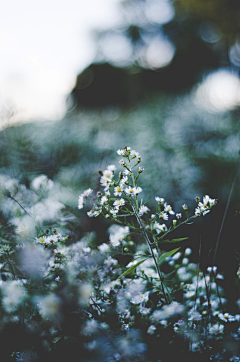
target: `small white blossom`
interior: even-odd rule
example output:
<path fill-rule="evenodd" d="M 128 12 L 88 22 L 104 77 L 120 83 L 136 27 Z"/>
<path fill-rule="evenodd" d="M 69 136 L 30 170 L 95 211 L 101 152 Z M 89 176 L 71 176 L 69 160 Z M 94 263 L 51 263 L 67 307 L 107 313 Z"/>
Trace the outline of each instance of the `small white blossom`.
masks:
<path fill-rule="evenodd" d="M 109 170 L 113 172 L 116 170 L 116 166 L 114 165 L 109 165 L 108 167 L 107 165 L 107 170 Z"/>
<path fill-rule="evenodd" d="M 118 208 L 124 205 L 125 204 L 125 200 L 122 198 L 120 199 L 119 199 L 115 201 L 114 201 L 113 205 L 117 208 Z"/>
<path fill-rule="evenodd" d="M 186 248 L 185 251 L 185 256 L 187 256 L 191 255 L 192 251 L 192 249 L 190 248 Z"/>
<path fill-rule="evenodd" d="M 148 300 L 149 296 L 149 292 L 144 292 L 146 293 L 141 293 L 136 295 L 130 300 L 132 304 L 139 304 L 143 302 L 146 302 Z"/>
<path fill-rule="evenodd" d="M 167 205 L 166 201 L 164 204 L 164 211 L 166 212 L 170 212 L 168 213 L 173 215 L 176 213 L 171 209 L 173 208 L 169 205 Z"/>
<path fill-rule="evenodd" d="M 149 211 L 149 208 L 147 206 L 143 205 L 139 208 L 139 215 L 141 216 Z"/>
<path fill-rule="evenodd" d="M 222 334 L 224 331 L 224 325 L 220 324 L 216 324 L 212 326 L 211 324 L 208 325 L 209 333 L 213 335 L 220 334 Z"/>
<path fill-rule="evenodd" d="M 149 326 L 149 327 L 147 331 L 147 333 L 152 335 L 152 333 L 153 335 L 156 329 L 157 328 L 153 325 Z"/>
<path fill-rule="evenodd" d="M 167 231 L 167 226 L 164 224 L 160 224 L 157 222 L 155 222 L 153 226 L 153 227 L 157 232 L 158 233 Z"/>
<path fill-rule="evenodd" d="M 222 314 L 224 313 L 219 313 L 218 318 L 225 322 L 231 322 L 236 321 L 236 318 L 228 313 Z"/>
<path fill-rule="evenodd" d="M 118 155 L 123 156 L 127 154 L 126 150 L 124 149 L 120 150 L 120 148 L 117 152 Z"/>
<path fill-rule="evenodd" d="M 131 154 L 132 158 L 136 158 L 134 157 L 141 159 L 141 157 L 139 153 L 134 150 L 133 149 L 130 153 L 130 156 Z"/>
<path fill-rule="evenodd" d="M 47 190 L 48 190 L 52 189 L 53 185 L 54 184 L 52 180 L 48 179 L 46 175 L 42 175 L 40 176 L 39 176 L 32 181 L 32 185 L 33 189 L 37 191 L 43 188 Z"/>
<path fill-rule="evenodd" d="M 125 226 L 127 227 L 119 227 L 117 231 L 113 234 L 110 234 L 110 242 L 113 247 L 115 247 L 119 246 L 121 242 L 124 238 L 129 232 L 129 227 Z"/>
<path fill-rule="evenodd" d="M 128 177 L 126 176 L 124 176 L 120 181 L 119 185 L 122 189 L 124 185 L 128 180 Z"/>
<path fill-rule="evenodd" d="M 111 178 L 110 178 L 103 176 L 100 178 L 100 182 L 101 186 L 105 187 L 105 190 L 109 190 L 108 189 L 112 182 Z"/>
<path fill-rule="evenodd" d="M 131 186 L 127 187 L 124 191 L 126 192 L 126 194 L 133 196 L 134 196 L 140 193 L 141 191 L 142 193 L 142 189 L 139 187 L 135 188 L 137 187 L 132 187 Z"/>
<path fill-rule="evenodd" d="M 101 206 L 102 205 L 108 201 L 108 198 L 105 196 L 103 196 L 100 201 Z"/>
<path fill-rule="evenodd" d="M 111 267 L 116 266 L 118 263 L 118 261 L 110 256 L 106 259 L 105 259 L 104 263 L 108 268 Z"/>
<path fill-rule="evenodd" d="M 105 253 L 109 251 L 110 248 L 108 244 L 104 243 L 100 245 L 99 244 L 98 248 L 101 253 Z"/>
<path fill-rule="evenodd" d="M 164 220 L 168 220 L 168 214 L 166 212 L 162 212 L 161 214 L 160 212 L 159 218 Z"/>
<path fill-rule="evenodd" d="M 103 177 L 105 177 L 107 179 L 112 180 L 113 176 L 113 172 L 109 169 L 105 170 L 103 173 Z"/>
<path fill-rule="evenodd" d="M 117 186 L 114 188 L 114 196 L 121 196 L 122 195 L 123 187 L 122 189 L 121 185 Z"/>
<path fill-rule="evenodd" d="M 163 203 L 164 203 L 164 198 L 156 197 L 155 198 L 156 202 Z"/>

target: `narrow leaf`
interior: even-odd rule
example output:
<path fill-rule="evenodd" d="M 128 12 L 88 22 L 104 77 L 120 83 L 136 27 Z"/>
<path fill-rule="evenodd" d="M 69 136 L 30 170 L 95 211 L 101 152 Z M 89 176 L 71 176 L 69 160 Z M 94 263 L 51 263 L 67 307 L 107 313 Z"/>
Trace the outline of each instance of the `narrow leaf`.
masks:
<path fill-rule="evenodd" d="M 169 240 L 170 239 L 164 240 L 158 241 L 161 243 L 174 243 L 183 241 L 189 238 L 190 237 L 183 237 L 185 238 L 180 238 Z"/>
<path fill-rule="evenodd" d="M 117 278 L 118 279 L 122 278 L 123 277 L 124 277 L 130 273 L 140 265 L 146 260 L 149 258 L 144 258 L 144 259 L 135 264 L 125 271 L 122 275 Z"/>
<path fill-rule="evenodd" d="M 170 251 L 160 255 L 158 259 L 159 264 L 163 263 L 163 262 L 168 256 L 172 256 L 175 252 L 176 253 L 180 248 L 181 247 L 174 249 Z"/>

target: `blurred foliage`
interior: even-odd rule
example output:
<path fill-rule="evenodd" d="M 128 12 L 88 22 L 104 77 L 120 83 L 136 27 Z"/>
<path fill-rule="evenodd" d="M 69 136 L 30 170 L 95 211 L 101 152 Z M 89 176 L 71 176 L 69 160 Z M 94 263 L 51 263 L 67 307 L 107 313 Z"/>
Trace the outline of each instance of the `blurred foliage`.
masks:
<path fill-rule="evenodd" d="M 78 195 L 88 187 L 98 190 L 99 170 L 117 161 L 116 150 L 128 144 L 141 153 L 145 170 L 142 175 L 140 184 L 143 188 L 143 200 L 149 200 L 149 206 L 155 207 L 155 196 L 163 197 L 171 203 L 176 211 L 181 211 L 183 203 L 187 203 L 191 209 L 196 207 L 194 197 L 208 194 L 212 197 L 220 199 L 219 205 L 213 213 L 204 220 L 204 226 L 199 220 L 192 228 L 190 244 L 198 245 L 200 233 L 202 236 L 205 261 L 209 265 L 213 256 L 211 249 L 215 245 L 226 203 L 238 163 L 240 128 L 238 110 L 216 115 L 201 110 L 195 106 L 190 95 L 171 97 L 162 94 L 162 96 L 136 107 L 130 112 L 111 107 L 96 111 L 71 112 L 60 122 L 24 124 L 5 129 L 1 133 L 1 157 L 0 164 L 1 174 L 10 175 L 28 185 L 36 175 L 45 174 L 59 185 L 55 194 L 56 200 L 65 204 L 79 219 L 79 235 L 85 231 L 96 230 L 100 241 L 106 241 L 106 224 L 96 219 L 88 219 L 84 212 L 77 210 Z M 221 259 L 224 264 L 233 257 L 232 265 L 234 268 L 235 249 L 239 242 L 238 230 L 239 216 L 234 215 L 239 208 L 240 196 L 238 182 L 233 194 L 227 220 L 220 245 L 222 255 Z M 226 239 L 229 245 L 227 253 L 224 246 Z M 198 252 L 196 247 L 196 260 L 198 257 Z M 184 229 L 179 236 L 184 236 Z"/>
<path fill-rule="evenodd" d="M 192 0 L 175 0 L 174 3 L 179 14 L 185 14 L 189 17 L 195 17 L 201 21 L 210 21 L 215 23 L 219 28 L 223 36 L 230 41 L 234 42 L 240 30 L 240 5 L 239 1 L 235 0 L 222 0 L 218 1 L 210 0 L 200 0 L 196 1 Z"/>
<path fill-rule="evenodd" d="M 154 196 L 165 197 L 179 212 L 184 202 L 194 209 L 195 205 L 194 197 L 208 194 L 213 198 L 220 199 L 218 208 L 207 218 L 204 225 L 199 222 L 193 227 L 191 243 L 197 244 L 202 234 L 205 263 L 210 261 L 220 227 L 225 207 L 237 166 L 240 136 L 239 108 L 226 112 L 210 113 L 196 106 L 194 86 L 211 71 L 223 67 L 239 70 L 240 62 L 238 37 L 238 3 L 233 1 L 180 1 L 129 0 L 122 2 L 123 22 L 120 27 L 95 33 L 98 48 L 95 62 L 78 75 L 74 89 L 68 99 L 69 109 L 64 119 L 58 122 L 42 122 L 10 127 L 0 133 L 0 167 L 1 173 L 18 179 L 27 186 L 36 175 L 45 174 L 58 184 L 57 200 L 65 204 L 79 219 L 77 235 L 89 230 L 97 230 L 100 243 L 106 239 L 106 230 L 108 226 L 97 220 L 90 220 L 77 209 L 77 197 L 87 187 L 97 189 L 98 181 L 97 171 L 116 161 L 111 156 L 119 148 L 128 145 L 141 153 L 145 170 L 142 177 L 143 195 L 154 205 Z M 235 269 L 235 249 L 239 249 L 238 227 L 240 198 L 237 183 L 232 199 L 220 244 L 220 260 L 226 264 L 230 259 Z M 165 50 L 168 57 L 161 63 L 155 62 Z M 230 245 L 226 254 L 225 242 Z M 160 9 L 165 9 L 165 18 Z M 196 246 L 195 256 L 197 260 L 198 254 Z M 157 39 L 159 43 L 151 43 Z"/>

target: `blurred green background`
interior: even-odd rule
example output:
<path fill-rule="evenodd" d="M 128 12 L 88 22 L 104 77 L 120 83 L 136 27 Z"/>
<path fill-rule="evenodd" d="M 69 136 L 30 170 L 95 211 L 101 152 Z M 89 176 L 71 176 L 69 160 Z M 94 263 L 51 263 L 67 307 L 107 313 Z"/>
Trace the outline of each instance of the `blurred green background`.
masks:
<path fill-rule="evenodd" d="M 120 3 L 125 22 L 121 27 L 94 33 L 97 49 L 96 61 L 77 76 L 75 86 L 67 99 L 68 111 L 62 120 L 54 122 L 33 122 L 6 128 L 0 132 L 0 173 L 15 178 L 28 187 L 35 176 L 44 174 L 55 181 L 56 187 L 55 198 L 66 205 L 66 209 L 77 215 L 78 223 L 68 226 L 74 240 L 86 232 L 95 230 L 100 241 L 106 241 L 106 230 L 109 224 L 103 220 L 87 218 L 84 210 L 77 210 L 78 195 L 86 188 L 98 189 L 98 170 L 103 169 L 109 164 L 119 164 L 116 150 L 127 145 L 141 154 L 144 171 L 139 180 L 139 184 L 143 189 L 143 198 L 154 211 L 156 205 L 154 196 L 164 197 L 177 212 L 181 212 L 183 203 L 187 203 L 193 214 L 196 204 L 193 197 L 207 194 L 219 200 L 218 205 L 209 215 L 178 231 L 177 236 L 191 236 L 185 244 L 194 248 L 193 257 L 197 262 L 200 236 L 202 241 L 201 263 L 205 266 L 210 265 L 225 208 L 239 160 L 240 138 L 240 122 L 239 118 L 240 92 L 239 70 L 240 64 L 240 2 L 232 0 L 175 0 L 127 0 Z M 238 269 L 240 207 L 239 180 L 238 176 L 221 237 L 216 263 L 230 275 Z M 5 114 L 6 121 L 11 121 L 11 115 Z"/>

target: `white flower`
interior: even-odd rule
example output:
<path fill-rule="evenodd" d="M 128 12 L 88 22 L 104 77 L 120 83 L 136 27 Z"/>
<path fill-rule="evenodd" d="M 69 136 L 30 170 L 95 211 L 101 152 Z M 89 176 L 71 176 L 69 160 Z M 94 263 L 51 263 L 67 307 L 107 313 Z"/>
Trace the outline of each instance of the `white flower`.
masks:
<path fill-rule="evenodd" d="M 111 209 L 110 212 L 114 218 L 115 218 L 119 210 L 119 208 L 114 208 L 116 209 Z"/>
<path fill-rule="evenodd" d="M 208 325 L 209 333 L 213 335 L 223 333 L 224 331 L 224 325 L 220 324 L 216 324 L 212 326 L 210 323 Z"/>
<path fill-rule="evenodd" d="M 22 225 L 18 227 L 17 226 L 16 233 L 22 235 L 20 234 L 24 234 L 26 230 L 26 226 L 24 225 Z"/>
<path fill-rule="evenodd" d="M 213 270 L 213 273 L 216 273 L 217 269 L 217 267 L 215 266 L 211 267 L 213 266 L 209 266 L 207 269 L 208 273 L 211 273 Z"/>
<path fill-rule="evenodd" d="M 96 217 L 100 215 L 102 211 L 102 209 L 95 209 L 91 210 L 88 212 L 87 213 L 88 216 L 91 217 Z"/>
<path fill-rule="evenodd" d="M 120 166 L 124 166 L 125 164 L 125 162 L 122 158 L 119 162 Z"/>
<path fill-rule="evenodd" d="M 193 308 L 192 309 L 188 311 L 188 320 L 191 321 L 196 320 L 194 321 L 198 320 L 202 320 L 202 316 L 198 311 Z M 190 292 L 193 293 L 189 298 L 191 298 L 194 294 L 195 296 L 195 292 Z M 187 297 L 187 292 L 185 295 L 186 299 Z"/>
<path fill-rule="evenodd" d="M 108 189 L 112 182 L 112 179 L 108 177 L 102 176 L 101 175 L 100 182 L 101 186 L 105 187 L 105 190 L 109 190 Z"/>
<path fill-rule="evenodd" d="M 162 212 L 161 214 L 160 212 L 159 218 L 160 218 L 164 220 L 168 220 L 168 214 L 164 212 Z"/>
<path fill-rule="evenodd" d="M 164 211 L 166 212 L 170 212 L 168 213 L 173 215 L 176 213 L 171 209 L 173 208 L 169 205 L 167 205 L 166 201 L 164 204 Z"/>
<path fill-rule="evenodd" d="M 91 248 L 89 247 L 83 247 L 82 250 L 83 252 L 88 254 L 89 253 L 91 252 Z"/>
<path fill-rule="evenodd" d="M 181 256 L 181 252 L 176 252 L 178 253 L 175 253 L 172 257 L 173 260 L 178 260 Z"/>
<path fill-rule="evenodd" d="M 105 259 L 104 263 L 108 268 L 111 267 L 116 266 L 118 263 L 118 261 L 110 256 L 106 259 Z"/>
<path fill-rule="evenodd" d="M 124 185 L 128 180 L 128 177 L 126 176 L 124 176 L 120 181 L 119 185 L 122 189 Z"/>
<path fill-rule="evenodd" d="M 82 209 L 85 202 L 85 201 L 88 197 L 88 196 L 94 191 L 90 188 L 86 190 L 79 196 L 78 203 L 78 209 Z"/>
<path fill-rule="evenodd" d="M 124 191 L 126 192 L 126 194 L 133 196 L 134 196 L 140 193 L 141 191 L 142 193 L 142 189 L 139 187 L 135 188 L 137 187 L 132 187 L 131 186 L 127 187 Z"/>
<path fill-rule="evenodd" d="M 108 244 L 104 243 L 100 245 L 99 244 L 98 248 L 101 253 L 105 253 L 109 251 L 110 248 Z"/>
<path fill-rule="evenodd" d="M 205 195 L 203 198 L 203 202 L 198 202 L 198 206 L 195 210 L 195 214 L 196 216 L 200 216 L 201 214 L 206 215 L 206 214 L 211 211 L 209 209 L 216 204 L 216 200 L 215 199 L 211 199 L 208 195 Z"/>
<path fill-rule="evenodd" d="M 126 150 L 124 149 L 120 150 L 120 148 L 117 152 L 118 155 L 123 156 L 127 154 Z"/>
<path fill-rule="evenodd" d="M 125 204 L 125 200 L 122 198 L 120 199 L 119 199 L 115 201 L 114 201 L 113 205 L 117 208 L 119 208 L 119 207 L 124 205 Z"/>
<path fill-rule="evenodd" d="M 114 196 L 121 196 L 122 194 L 123 189 L 121 185 L 120 183 L 120 185 L 115 187 L 114 190 Z"/>
<path fill-rule="evenodd" d="M 135 194 L 140 194 L 138 193 L 142 192 L 142 188 L 141 187 L 137 187 L 136 189 L 135 187 Z"/>
<path fill-rule="evenodd" d="M 32 181 L 32 187 L 37 191 L 41 188 L 48 190 L 52 189 L 54 183 L 53 182 L 53 181 L 48 179 L 46 175 L 42 175 L 40 176 L 39 176 Z"/>
<path fill-rule="evenodd" d="M 130 156 L 131 154 L 132 158 L 136 158 L 135 157 L 139 159 L 141 159 L 141 157 L 139 153 L 134 150 L 133 149 L 130 153 Z"/>
<path fill-rule="evenodd" d="M 155 222 L 153 226 L 153 227 L 157 232 L 158 233 L 167 231 L 167 226 L 164 224 L 160 224 L 157 222 Z"/>
<path fill-rule="evenodd" d="M 113 171 L 113 173 L 116 169 L 116 166 L 114 165 L 109 165 L 108 167 L 107 165 L 107 170 Z"/>
<path fill-rule="evenodd" d="M 10 313 L 14 312 L 23 301 L 27 295 L 26 291 L 23 286 L 22 282 L 19 280 L 13 281 L 8 281 L 3 284 L 2 285 L 2 294 L 3 292 L 2 305 L 6 312 Z"/>
<path fill-rule="evenodd" d="M 141 265 L 139 269 L 143 271 L 146 276 L 150 278 L 158 278 L 158 276 L 157 272 L 155 272 L 152 268 L 148 268 L 144 267 L 146 268 L 141 268 Z"/>
<path fill-rule="evenodd" d="M 181 213 L 176 213 L 176 218 L 179 219 L 183 216 L 182 215 Z"/>
<path fill-rule="evenodd" d="M 89 189 L 85 190 L 83 193 L 84 196 L 88 197 L 93 191 L 90 187 Z"/>
<path fill-rule="evenodd" d="M 78 209 L 82 209 L 84 205 L 84 200 L 83 195 L 80 195 L 78 201 Z"/>
<path fill-rule="evenodd" d="M 186 248 L 185 251 L 185 256 L 189 256 L 192 252 L 192 249 L 190 248 Z"/>
<path fill-rule="evenodd" d="M 121 242 L 124 238 L 129 232 L 129 227 L 125 226 L 127 227 L 119 227 L 115 233 L 114 234 L 110 234 L 110 242 L 113 247 L 115 247 L 119 246 Z"/>
<path fill-rule="evenodd" d="M 108 198 L 105 196 L 103 196 L 100 201 L 101 206 L 102 205 L 108 201 Z"/>
<path fill-rule="evenodd" d="M 112 180 L 113 176 L 113 172 L 109 169 L 108 169 L 103 172 L 103 176 L 101 177 L 105 177 L 107 179 Z"/>
<path fill-rule="evenodd" d="M 224 313 L 219 313 L 218 317 L 220 317 L 218 318 L 225 322 L 229 322 L 236 321 L 236 318 L 228 313 L 222 314 Z"/>
<path fill-rule="evenodd" d="M 171 304 L 163 306 L 164 307 L 160 310 L 158 310 L 154 311 L 151 317 L 152 320 L 157 321 L 160 323 L 163 320 L 170 318 L 175 315 L 177 314 L 181 314 L 183 313 L 185 309 L 184 306 L 177 302 L 172 302 Z"/>
<path fill-rule="evenodd" d="M 163 203 L 164 203 L 164 198 L 156 197 L 155 198 L 156 202 Z"/>
<path fill-rule="evenodd" d="M 144 292 L 146 293 L 141 293 L 134 296 L 133 296 L 131 300 L 130 300 L 132 304 L 139 304 L 143 302 L 146 302 L 148 300 L 149 296 L 149 292 Z"/>
<path fill-rule="evenodd" d="M 201 214 L 201 210 L 198 208 L 196 208 L 195 211 L 195 216 L 200 216 Z"/>
<path fill-rule="evenodd" d="M 147 333 L 152 335 L 152 333 L 153 335 L 156 329 L 157 328 L 153 325 L 149 326 L 149 327 L 147 331 Z"/>
<path fill-rule="evenodd" d="M 143 205 L 139 208 L 139 215 L 141 216 L 149 211 L 149 208 L 147 206 Z"/>

